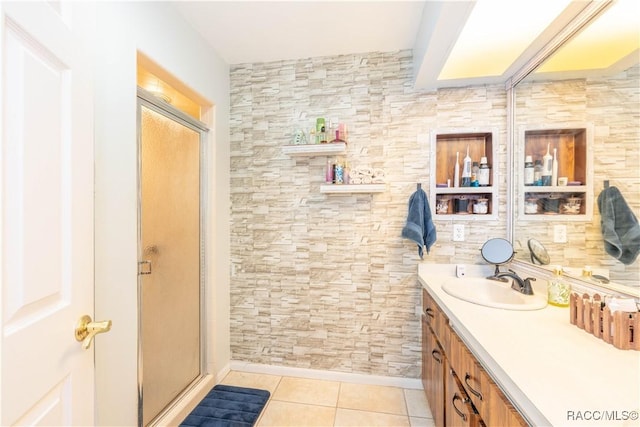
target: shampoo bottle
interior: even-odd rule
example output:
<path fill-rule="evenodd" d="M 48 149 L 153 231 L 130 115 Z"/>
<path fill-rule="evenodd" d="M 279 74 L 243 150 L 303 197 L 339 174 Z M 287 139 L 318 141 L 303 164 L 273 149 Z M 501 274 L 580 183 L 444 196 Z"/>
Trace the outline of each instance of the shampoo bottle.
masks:
<path fill-rule="evenodd" d="M 568 307 L 571 289 L 569 284 L 562 279 L 562 266 L 554 266 L 553 277 L 548 282 L 547 291 L 548 289 L 548 304 L 560 307 Z"/>

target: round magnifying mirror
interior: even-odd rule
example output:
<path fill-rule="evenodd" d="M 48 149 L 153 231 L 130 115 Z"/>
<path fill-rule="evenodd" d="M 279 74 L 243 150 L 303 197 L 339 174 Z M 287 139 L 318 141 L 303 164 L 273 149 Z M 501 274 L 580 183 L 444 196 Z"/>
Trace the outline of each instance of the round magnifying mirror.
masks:
<path fill-rule="evenodd" d="M 481 253 L 484 260 L 490 264 L 499 265 L 510 262 L 514 255 L 514 249 L 510 242 L 501 238 L 494 238 L 489 240 L 482 246 Z"/>
<path fill-rule="evenodd" d="M 548 253 L 545 248 L 540 242 L 532 238 L 528 240 L 528 247 L 530 251 L 531 255 L 531 260 L 533 264 L 539 263 L 541 265 L 548 265 L 550 262 L 550 258 Z"/>

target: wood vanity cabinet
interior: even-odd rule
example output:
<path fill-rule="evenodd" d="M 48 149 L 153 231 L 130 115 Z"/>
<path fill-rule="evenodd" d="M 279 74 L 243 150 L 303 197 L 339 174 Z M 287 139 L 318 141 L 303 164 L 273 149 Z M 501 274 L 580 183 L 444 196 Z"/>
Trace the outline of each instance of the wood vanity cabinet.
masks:
<path fill-rule="evenodd" d="M 432 412 L 436 426 L 527 426 L 526 422 L 509 401 L 455 332 L 449 326 L 448 319 L 428 293 L 423 288 L 423 319 L 422 323 L 423 353 L 422 378 L 426 396 Z"/>

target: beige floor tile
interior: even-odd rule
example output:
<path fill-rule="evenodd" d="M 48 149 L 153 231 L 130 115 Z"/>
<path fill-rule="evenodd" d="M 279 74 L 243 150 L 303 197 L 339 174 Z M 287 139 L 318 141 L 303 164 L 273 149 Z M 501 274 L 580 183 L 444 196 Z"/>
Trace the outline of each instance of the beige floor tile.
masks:
<path fill-rule="evenodd" d="M 323 380 L 310 379 L 287 377 L 283 377 L 272 397 L 275 400 L 326 406 L 336 407 L 337 403 L 340 386 L 339 382 Z"/>
<path fill-rule="evenodd" d="M 435 424 L 434 419 L 430 418 L 410 417 L 409 419 L 411 427 L 436 427 Z"/>
<path fill-rule="evenodd" d="M 336 408 L 333 407 L 321 406 L 279 401 L 275 400 L 270 400 L 257 424 L 259 427 L 276 426 L 282 427 L 291 426 L 299 427 L 302 426 L 334 426 Z"/>
<path fill-rule="evenodd" d="M 348 409 L 338 408 L 336 413 L 335 426 L 360 426 L 365 427 L 384 426 L 397 427 L 410 426 L 408 416 L 383 413 Z"/>
<path fill-rule="evenodd" d="M 346 383 L 341 383 L 340 392 L 338 402 L 338 408 L 352 409 L 401 415 L 407 415 L 403 389 L 395 387 L 389 387 L 373 385 L 366 385 Z"/>
<path fill-rule="evenodd" d="M 429 407 L 424 390 L 408 389 L 404 389 L 404 394 L 407 406 L 408 412 L 409 417 L 427 418 L 433 418 L 432 414 Z"/>
<path fill-rule="evenodd" d="M 267 390 L 273 395 L 281 379 L 280 376 L 264 374 L 250 373 L 245 372 L 231 371 L 224 378 L 221 382 L 221 384 L 230 385 L 241 387 L 253 388 Z"/>

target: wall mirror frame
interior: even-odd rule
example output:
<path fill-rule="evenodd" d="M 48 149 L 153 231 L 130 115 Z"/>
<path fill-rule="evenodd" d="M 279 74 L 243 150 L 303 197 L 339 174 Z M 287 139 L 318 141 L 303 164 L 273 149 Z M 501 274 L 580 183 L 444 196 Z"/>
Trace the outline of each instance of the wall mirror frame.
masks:
<path fill-rule="evenodd" d="M 530 61 L 517 72 L 506 84 L 508 131 L 507 157 L 510 167 L 507 172 L 507 224 L 507 234 L 516 251 L 516 258 L 513 262 L 524 269 L 546 275 L 554 265 L 563 265 L 571 280 L 591 286 L 597 286 L 640 298 L 640 256 L 631 264 L 625 266 L 607 254 L 598 245 L 603 246 L 597 202 L 598 195 L 606 184 L 611 173 L 611 185 L 622 184 L 621 190 L 637 216 L 640 193 L 637 187 L 640 183 L 640 177 L 637 169 L 640 153 L 639 129 L 640 103 L 636 101 L 631 117 L 636 119 L 624 136 L 632 148 L 626 150 L 635 165 L 628 170 L 629 177 L 619 178 L 622 171 L 618 169 L 618 173 L 600 171 L 595 168 L 616 169 L 614 158 L 609 162 L 594 163 L 593 156 L 604 151 L 593 148 L 606 139 L 609 128 L 613 131 L 617 123 L 591 123 L 582 117 L 572 117 L 571 108 L 555 114 L 562 119 L 546 122 L 543 114 L 527 121 L 525 109 L 534 103 L 528 96 L 540 93 L 544 96 L 557 95 L 551 85 L 563 81 L 569 88 L 573 86 L 583 91 L 590 76 L 579 72 L 563 77 L 553 73 L 536 73 L 577 36 L 594 24 L 615 4 L 616 0 L 590 2 Z M 582 162 L 588 171 L 574 172 L 582 177 L 581 187 L 570 187 L 581 194 L 583 206 L 580 216 L 539 215 L 536 222 L 527 220 L 520 198 L 524 198 L 527 191 L 522 182 L 525 153 L 524 130 L 526 126 L 541 129 L 588 129 L 589 148 L 584 150 Z M 619 62 L 614 79 L 630 75 L 634 80 L 633 96 L 637 99 L 640 85 L 635 84 L 639 78 L 638 67 L 639 51 L 637 48 L 623 60 Z M 552 255 L 550 265 L 535 265 L 531 263 L 526 241 L 532 238 L 542 241 Z M 581 276 L 585 265 L 593 265 L 594 273 L 601 273 L 611 279 L 609 284 Z M 555 243 L 554 229 L 556 224 L 573 234 L 567 242 Z M 565 102 L 587 102 L 581 94 L 566 93 L 564 97 Z M 607 77 L 598 77 L 593 86 L 600 87 Z M 614 102 L 608 107 L 615 113 L 621 107 Z M 595 230 L 599 233 L 600 243 L 594 242 Z M 580 234 L 578 244 L 570 239 Z M 601 258 L 589 258 L 593 253 L 600 254 Z M 598 92 L 598 102 L 602 102 L 603 94 Z M 590 240 L 586 241 L 585 234 L 591 233 Z M 581 254 L 572 258 L 566 253 Z"/>

